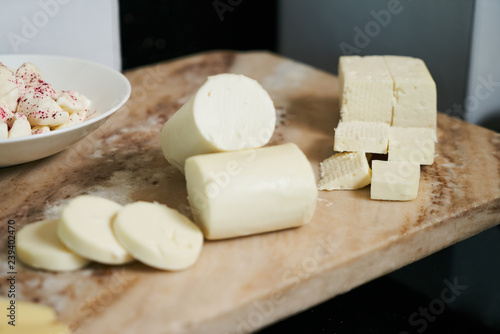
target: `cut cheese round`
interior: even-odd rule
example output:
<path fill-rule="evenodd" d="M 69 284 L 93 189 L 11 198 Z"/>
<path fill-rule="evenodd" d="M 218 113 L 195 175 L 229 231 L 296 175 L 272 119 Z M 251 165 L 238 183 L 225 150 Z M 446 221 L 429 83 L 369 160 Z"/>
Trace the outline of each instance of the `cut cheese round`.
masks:
<path fill-rule="evenodd" d="M 202 229 L 207 239 L 222 239 L 300 226 L 308 222 L 312 216 L 316 205 L 317 190 L 314 173 L 308 160 L 301 150 L 293 143 L 263 148 L 194 156 L 186 160 L 185 171 L 189 201 L 192 209 L 195 221 Z"/>
<path fill-rule="evenodd" d="M 51 307 L 43 305 L 25 301 L 17 301 L 16 299 L 15 304 L 16 313 L 21 316 L 15 321 L 16 326 L 16 330 L 18 326 L 19 327 L 40 326 L 53 324 L 56 320 L 57 316 L 55 312 Z M 0 298 L 0 309 L 7 310 L 6 313 L 9 313 L 9 308 L 12 304 L 10 300 L 6 298 Z M 2 330 L 2 325 L 10 327 L 13 326 L 8 325 L 3 319 L 0 323 L 0 328 Z M 4 333 L 1 330 L 0 333 Z M 21 230 L 18 235 L 20 234 L 22 230 Z"/>
<path fill-rule="evenodd" d="M 201 154 L 260 147 L 268 143 L 274 131 L 276 118 L 273 102 L 267 92 L 260 86 L 258 82 L 243 75 L 235 74 L 222 74 L 209 77 L 207 81 L 190 100 L 165 123 L 161 136 L 161 145 L 165 156 L 168 161 L 183 172 L 185 160 L 191 156 Z"/>
<path fill-rule="evenodd" d="M 112 229 L 112 221 L 117 212 L 122 208 L 122 206 L 108 199 L 93 196 L 83 195 L 75 198 L 69 202 L 67 206 L 63 209 L 58 229 L 58 235 L 61 240 L 69 249 L 82 256 L 93 260 L 97 262 L 108 264 L 121 264 L 129 262 L 133 260 L 132 256 L 125 249 L 117 240 Z"/>
<path fill-rule="evenodd" d="M 203 235 L 198 227 L 186 217 L 175 210 L 157 203 L 136 202 L 127 205 L 119 211 L 114 222 L 114 230 L 118 239 L 137 260 L 156 268 L 170 270 L 182 270 L 194 264 L 198 258 L 203 244 Z"/>
<path fill-rule="evenodd" d="M 58 220 L 46 220 L 27 225 L 17 233 L 17 239 L 16 248 L 19 259 L 26 264 L 32 267 L 42 269 L 56 271 L 68 271 L 78 269 L 88 264 L 89 260 L 82 257 L 69 250 L 58 238 L 57 234 Z"/>

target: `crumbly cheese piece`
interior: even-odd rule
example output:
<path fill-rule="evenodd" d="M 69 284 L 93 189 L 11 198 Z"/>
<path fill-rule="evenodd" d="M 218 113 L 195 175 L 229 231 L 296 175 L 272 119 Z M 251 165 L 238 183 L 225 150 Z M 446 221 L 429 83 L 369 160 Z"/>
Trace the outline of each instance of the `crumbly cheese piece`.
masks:
<path fill-rule="evenodd" d="M 371 170 L 365 153 L 361 152 L 350 152 L 346 153 L 337 153 L 320 163 L 320 174 L 321 178 L 318 183 L 319 190 L 350 189 L 358 189 L 370 184 L 371 180 Z"/>
<path fill-rule="evenodd" d="M 390 127 L 389 138 L 388 161 L 406 161 L 418 163 L 422 165 L 430 165 L 434 162 L 436 133 L 433 129 L 427 128 L 414 128 Z"/>
<path fill-rule="evenodd" d="M 393 102 L 393 80 L 385 64 L 383 56 L 370 56 L 366 57 L 352 56 L 342 56 L 339 60 L 339 75 L 341 98 L 341 117 L 342 121 L 358 121 L 381 122 L 391 125 Z"/>
<path fill-rule="evenodd" d="M 423 127 L 436 129 L 437 115 L 437 107 L 436 86 L 425 64 L 421 59 L 409 57 L 395 56 L 384 56 L 385 61 L 393 79 L 394 83 L 394 96 L 395 100 L 392 125 L 399 127 Z"/>
<path fill-rule="evenodd" d="M 8 137 L 11 138 L 17 138 L 21 137 L 30 136 L 32 135 L 31 131 L 31 127 L 30 123 L 27 118 L 23 113 L 19 112 L 18 112 L 13 115 L 13 116 L 9 123 L 11 123 L 11 127 L 9 131 Z"/>
<path fill-rule="evenodd" d="M 388 161 L 372 160 L 372 167 L 371 194 L 371 199 L 383 200 L 404 201 L 412 200 L 416 198 L 418 193 L 420 174 L 420 164 L 406 161 Z"/>
<path fill-rule="evenodd" d="M 7 139 L 8 137 L 8 127 L 6 123 L 0 123 L 0 139 Z"/>
<path fill-rule="evenodd" d="M 19 84 L 15 76 L 10 69 L 0 63 L 0 103 L 4 104 L 11 110 L 15 110 L 17 105 L 17 101 L 21 93 L 19 88 L 23 87 L 20 82 Z"/>
<path fill-rule="evenodd" d="M 25 114 L 32 125 L 38 125 L 57 126 L 69 121 L 70 117 L 69 113 L 65 111 L 48 95 L 40 93 L 36 91 L 28 91 L 21 99 L 16 110 Z"/>
<path fill-rule="evenodd" d="M 69 127 L 78 124 L 82 123 L 86 118 L 88 113 L 88 109 L 81 109 L 83 110 L 73 112 L 69 117 L 69 121 L 58 126 L 54 127 L 54 129 L 61 129 Z"/>
<path fill-rule="evenodd" d="M 358 152 L 379 153 L 383 154 L 387 153 L 388 147 L 388 139 L 390 126 L 388 124 L 380 122 L 373 122 L 351 121 L 349 122 L 341 121 L 335 130 L 334 145 L 334 150 L 340 152 Z"/>
<path fill-rule="evenodd" d="M 136 259 L 155 268 L 169 270 L 181 270 L 192 266 L 198 258 L 203 244 L 203 235 L 200 229 L 186 217 L 175 210 L 157 203 L 136 202 L 124 206 L 118 213 L 113 224 L 114 230 L 118 240 Z"/>
<path fill-rule="evenodd" d="M 268 143 L 274 131 L 276 118 L 273 102 L 267 92 L 254 80 L 239 74 L 222 74 L 209 77 L 207 81 L 190 100 L 165 123 L 161 135 L 161 145 L 166 159 L 183 173 L 185 160 L 189 157 L 194 155 L 259 147 Z"/>
<path fill-rule="evenodd" d="M 39 134 L 47 133 L 51 131 L 49 126 L 35 126 L 31 128 L 32 135 Z"/>
<path fill-rule="evenodd" d="M 47 220 L 29 224 L 19 231 L 16 238 L 17 242 L 16 247 L 18 256 L 20 260 L 31 267 L 55 271 L 66 271 L 75 270 L 87 265 L 90 261 L 76 254 L 68 249 L 59 239 L 57 235 L 58 220 Z"/>
<path fill-rule="evenodd" d="M 186 160 L 185 171 L 189 201 L 192 209 L 195 221 L 202 229 L 207 239 L 221 239 L 242 236 L 300 226 L 307 223 L 311 219 L 316 205 L 317 189 L 315 176 L 307 158 L 295 144 L 289 143 L 265 148 L 192 156 Z"/>
<path fill-rule="evenodd" d="M 119 243 L 114 234 L 112 227 L 112 220 L 122 206 L 108 199 L 92 196 L 84 195 L 73 198 L 62 211 L 61 217 L 57 233 L 60 239 L 69 249 L 82 256 L 100 263 L 111 264 L 121 264 L 129 262 L 134 259 L 127 250 Z"/>
<path fill-rule="evenodd" d="M 88 108 L 91 102 L 82 94 L 72 91 L 64 91 L 56 98 L 56 103 L 64 110 L 71 114 L 75 112 L 79 112 L 84 110 Z"/>

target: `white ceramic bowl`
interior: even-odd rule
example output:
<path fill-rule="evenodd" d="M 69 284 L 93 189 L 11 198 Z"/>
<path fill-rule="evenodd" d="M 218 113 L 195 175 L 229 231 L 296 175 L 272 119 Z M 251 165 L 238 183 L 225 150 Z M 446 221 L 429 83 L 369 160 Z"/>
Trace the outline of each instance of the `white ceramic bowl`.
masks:
<path fill-rule="evenodd" d="M 87 96 L 91 101 L 90 111 L 96 112 L 92 118 L 80 124 L 48 133 L 25 137 L 0 140 L 0 167 L 10 166 L 40 159 L 58 153 L 86 136 L 96 129 L 128 100 L 131 92 L 131 87 L 127 78 L 119 72 L 99 64 L 84 60 L 57 56 L 43 55 L 0 55 L 0 62 L 15 69 L 27 61 L 36 65 L 42 73 L 44 80 L 53 85 L 56 90 L 74 90 Z"/>

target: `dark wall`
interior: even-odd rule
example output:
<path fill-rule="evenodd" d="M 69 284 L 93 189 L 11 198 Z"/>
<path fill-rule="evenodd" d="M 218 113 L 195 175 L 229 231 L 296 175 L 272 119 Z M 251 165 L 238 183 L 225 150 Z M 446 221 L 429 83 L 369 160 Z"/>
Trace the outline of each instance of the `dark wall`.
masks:
<path fill-rule="evenodd" d="M 219 49 L 247 50 L 260 49 L 276 51 L 276 24 L 277 8 L 276 1 L 224 0 L 207 1 L 185 0 L 149 0 L 145 1 L 133 0 L 120 0 L 120 16 L 123 68 L 127 69 L 164 60 L 208 50 Z"/>

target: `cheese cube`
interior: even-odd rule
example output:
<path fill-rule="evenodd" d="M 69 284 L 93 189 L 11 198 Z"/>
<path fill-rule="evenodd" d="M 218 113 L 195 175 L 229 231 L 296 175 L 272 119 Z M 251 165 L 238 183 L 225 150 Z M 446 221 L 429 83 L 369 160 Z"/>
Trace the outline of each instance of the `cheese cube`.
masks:
<path fill-rule="evenodd" d="M 420 59 L 408 57 L 394 56 L 384 56 L 385 61 L 394 81 L 394 100 L 395 100 L 392 125 L 400 127 L 423 127 L 435 129 L 437 121 L 437 107 L 436 86 L 424 62 Z"/>
<path fill-rule="evenodd" d="M 390 126 L 388 124 L 380 122 L 373 122 L 351 121 L 349 122 L 341 121 L 335 131 L 334 150 L 339 152 L 352 151 L 350 152 L 356 151 L 374 153 L 379 153 L 383 154 L 387 153 L 388 147 L 388 139 Z"/>
<path fill-rule="evenodd" d="M 352 56 L 342 56 L 339 60 L 339 74 L 341 98 L 341 119 L 344 121 L 359 121 L 382 122 L 391 125 L 393 104 L 393 80 L 384 60 L 383 56 L 370 56 L 366 57 Z"/>
<path fill-rule="evenodd" d="M 417 197 L 420 175 L 420 164 L 406 161 L 386 161 L 374 160 L 372 163 L 371 197 L 371 199 L 383 200 L 406 201 L 415 199 Z"/>
<path fill-rule="evenodd" d="M 328 158 L 321 163 L 320 164 L 320 174 L 321 178 L 318 184 L 319 190 L 350 189 L 356 189 L 365 187 L 366 185 L 370 184 L 371 172 L 365 152 L 350 152 L 348 153 L 338 153 Z"/>
<path fill-rule="evenodd" d="M 418 163 L 422 165 L 431 165 L 434 160 L 436 135 L 434 129 L 424 128 L 414 128 L 390 127 L 389 140 L 388 161 L 406 161 Z"/>

